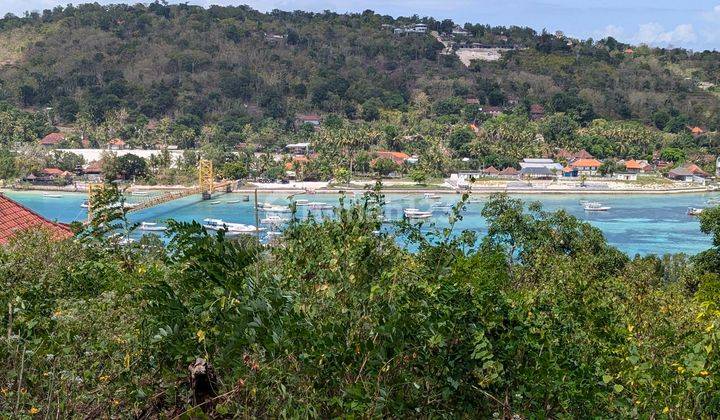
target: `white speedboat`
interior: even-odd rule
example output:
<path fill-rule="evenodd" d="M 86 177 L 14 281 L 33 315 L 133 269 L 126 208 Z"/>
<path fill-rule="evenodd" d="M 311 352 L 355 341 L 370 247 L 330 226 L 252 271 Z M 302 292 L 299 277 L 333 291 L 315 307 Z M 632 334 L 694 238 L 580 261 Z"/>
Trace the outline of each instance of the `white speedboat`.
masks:
<path fill-rule="evenodd" d="M 321 202 L 310 202 L 312 203 L 308 203 L 308 207 L 312 210 L 329 210 L 333 209 L 333 206 L 329 204 Z"/>
<path fill-rule="evenodd" d="M 424 196 L 425 199 L 439 199 L 441 198 L 440 195 L 432 193 L 425 193 Z"/>
<path fill-rule="evenodd" d="M 81 208 L 83 208 L 88 209 L 89 207 L 89 202 L 90 201 L 86 200 L 81 204 Z"/>
<path fill-rule="evenodd" d="M 148 222 L 142 222 L 138 228 L 143 231 L 165 231 L 167 228 L 164 226 L 160 226 L 156 224 L 158 223 Z"/>
<path fill-rule="evenodd" d="M 60 194 L 56 194 L 44 193 L 43 196 L 45 198 L 62 198 L 62 195 Z"/>
<path fill-rule="evenodd" d="M 216 205 L 221 204 L 221 201 L 217 200 L 218 201 L 213 201 L 209 203 L 212 205 Z"/>
<path fill-rule="evenodd" d="M 291 209 L 288 207 L 280 205 L 266 205 L 262 207 L 258 207 L 259 210 L 264 212 L 271 213 L 290 213 Z"/>
<path fill-rule="evenodd" d="M 309 204 L 309 200 L 305 199 L 299 199 L 295 200 L 295 205 L 298 206 L 308 206 Z"/>
<path fill-rule="evenodd" d="M 229 204 L 235 204 L 240 202 L 240 200 L 230 200 L 225 203 Z"/>
<path fill-rule="evenodd" d="M 204 224 L 203 225 L 206 229 L 218 231 L 224 229 L 230 233 L 239 234 L 249 234 L 254 233 L 266 230 L 263 228 L 259 228 L 253 225 L 248 225 L 237 223 L 226 222 L 220 219 L 212 219 L 208 218 L 203 220 Z"/>
<path fill-rule="evenodd" d="M 607 211 L 611 209 L 611 207 L 607 206 L 604 205 L 598 202 L 589 202 L 585 204 L 584 203 L 583 207 L 585 211 L 591 211 L 595 212 L 602 211 Z"/>
<path fill-rule="evenodd" d="M 692 216 L 696 216 L 700 215 L 703 211 L 704 209 L 701 208 L 689 207 L 687 213 L 688 215 Z"/>
<path fill-rule="evenodd" d="M 422 211 L 416 208 L 408 208 L 404 210 L 404 214 L 406 218 L 413 219 L 426 219 L 432 217 L 432 212 L 430 211 Z"/>
<path fill-rule="evenodd" d="M 289 219 L 281 217 L 277 215 L 269 215 L 261 220 L 260 222 L 261 224 L 276 225 L 282 224 L 289 221 Z"/>
<path fill-rule="evenodd" d="M 149 192 L 145 191 L 133 191 L 131 194 L 131 195 L 136 196 L 145 196 L 149 195 Z"/>

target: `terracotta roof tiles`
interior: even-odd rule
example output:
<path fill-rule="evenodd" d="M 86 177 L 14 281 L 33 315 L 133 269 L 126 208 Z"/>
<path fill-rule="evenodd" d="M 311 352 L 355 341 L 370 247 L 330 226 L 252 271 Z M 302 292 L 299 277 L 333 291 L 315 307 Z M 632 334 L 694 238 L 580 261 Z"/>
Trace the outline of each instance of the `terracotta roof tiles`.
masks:
<path fill-rule="evenodd" d="M 53 237 L 59 240 L 71 237 L 73 233 L 67 225 L 49 221 L 31 210 L 12 200 L 1 194 L 0 195 L 0 244 L 4 244 L 8 242 L 10 238 L 20 231 L 41 228 L 47 229 L 52 233 Z"/>

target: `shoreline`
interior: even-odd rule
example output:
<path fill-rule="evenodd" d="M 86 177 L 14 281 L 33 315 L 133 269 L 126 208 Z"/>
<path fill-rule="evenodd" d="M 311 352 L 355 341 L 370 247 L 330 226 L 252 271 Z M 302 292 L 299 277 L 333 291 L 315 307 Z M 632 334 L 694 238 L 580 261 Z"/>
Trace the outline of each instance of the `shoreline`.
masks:
<path fill-rule="evenodd" d="M 702 188 L 675 188 L 653 189 L 554 189 L 504 188 L 479 188 L 468 191 L 460 190 L 452 190 L 440 188 L 429 188 L 407 189 L 390 187 L 381 189 L 383 194 L 423 194 L 460 195 L 467 192 L 473 195 L 488 195 L 496 193 L 505 193 L 509 195 L 650 195 L 673 194 L 691 194 L 708 193 L 720 191 L 706 187 Z M 248 186 L 235 189 L 231 193 L 252 194 L 256 192 L 264 194 L 278 194 L 309 195 L 306 189 L 290 188 L 253 188 Z M 22 188 L 2 187 L 0 191 L 47 191 L 71 193 L 88 193 L 85 185 L 74 188 L 50 186 L 30 186 Z M 314 194 L 364 193 L 368 190 L 356 187 L 346 188 L 339 187 L 330 189 L 315 189 Z M 137 186 L 135 190 L 146 191 L 178 191 L 191 187 L 171 186 Z"/>

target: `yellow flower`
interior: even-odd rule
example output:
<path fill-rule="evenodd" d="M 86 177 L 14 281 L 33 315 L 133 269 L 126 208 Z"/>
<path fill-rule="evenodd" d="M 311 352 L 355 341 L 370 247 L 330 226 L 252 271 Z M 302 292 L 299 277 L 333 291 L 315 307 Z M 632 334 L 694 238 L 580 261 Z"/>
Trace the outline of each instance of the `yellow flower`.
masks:
<path fill-rule="evenodd" d="M 205 332 L 202 330 L 198 330 L 196 334 L 198 341 L 199 342 L 203 342 L 205 339 Z"/>
<path fill-rule="evenodd" d="M 669 413 L 670 410 L 669 407 L 665 406 L 667 407 L 664 407 L 663 412 L 665 414 Z"/>
<path fill-rule="evenodd" d="M 681 374 L 685 372 L 687 370 L 682 366 L 678 366 L 677 368 L 677 372 Z"/>
<path fill-rule="evenodd" d="M 40 410 L 39 409 L 35 407 L 31 407 L 30 411 L 29 409 L 29 414 L 32 415 L 34 415 L 40 412 Z"/>
<path fill-rule="evenodd" d="M 699 374 L 704 377 L 709 375 L 710 373 L 706 370 L 704 370 L 699 373 Z"/>
<path fill-rule="evenodd" d="M 113 402 L 113 404 L 117 406 L 118 404 L 119 406 L 120 402 L 118 399 L 114 399 Z"/>
<path fill-rule="evenodd" d="M 104 375 L 99 377 L 100 381 L 105 382 L 107 382 L 110 378 L 110 376 L 106 375 Z"/>
<path fill-rule="evenodd" d="M 634 326 L 632 325 L 628 325 L 628 327 L 627 328 L 629 332 L 632 332 L 634 330 Z"/>

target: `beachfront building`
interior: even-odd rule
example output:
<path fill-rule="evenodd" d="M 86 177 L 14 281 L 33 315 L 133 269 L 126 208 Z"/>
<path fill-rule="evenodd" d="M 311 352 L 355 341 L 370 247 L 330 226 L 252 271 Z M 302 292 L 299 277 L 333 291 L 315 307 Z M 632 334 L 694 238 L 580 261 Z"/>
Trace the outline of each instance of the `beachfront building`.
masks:
<path fill-rule="evenodd" d="M 562 176 L 568 178 L 573 178 L 578 176 L 578 170 L 569 165 L 565 167 L 564 167 L 562 171 Z"/>
<path fill-rule="evenodd" d="M 685 182 L 691 182 L 696 183 L 705 184 L 706 179 L 709 175 L 698 166 L 695 164 L 691 163 L 673 169 L 668 172 L 668 178 L 673 180 Z"/>
<path fill-rule="evenodd" d="M 481 171 L 485 176 L 489 176 L 493 177 L 499 175 L 500 171 L 493 166 L 491 166 L 486 168 Z"/>
<path fill-rule="evenodd" d="M 543 179 L 550 179 L 555 177 L 556 170 L 555 172 L 546 167 L 541 166 L 539 167 L 525 167 L 520 170 L 520 176 L 524 178 Z"/>
<path fill-rule="evenodd" d="M 53 148 L 57 147 L 65 140 L 65 136 L 61 133 L 50 133 L 40 140 L 40 145 L 47 148 Z"/>
<path fill-rule="evenodd" d="M 598 174 L 598 171 L 602 163 L 596 159 L 578 159 L 573 161 L 570 166 L 578 172 L 578 175 L 582 175 L 593 176 Z"/>
<path fill-rule="evenodd" d="M 383 150 L 378 150 L 380 151 L 375 152 L 377 160 L 383 158 L 392 160 L 396 165 L 401 166 L 410 161 L 413 158 L 407 154 L 403 152 L 399 152 Z M 416 159 L 414 163 L 418 162 Z"/>
<path fill-rule="evenodd" d="M 523 169 L 530 168 L 545 168 L 552 173 L 560 173 L 564 167 L 560 164 L 555 162 L 551 159 L 545 158 L 524 158 L 522 162 L 520 162 L 521 174 Z"/>
<path fill-rule="evenodd" d="M 638 172 L 620 172 L 615 174 L 615 176 L 617 180 L 626 181 L 637 181 L 638 176 Z"/>

